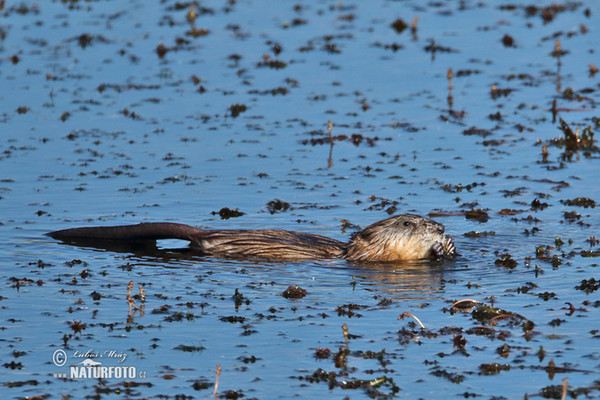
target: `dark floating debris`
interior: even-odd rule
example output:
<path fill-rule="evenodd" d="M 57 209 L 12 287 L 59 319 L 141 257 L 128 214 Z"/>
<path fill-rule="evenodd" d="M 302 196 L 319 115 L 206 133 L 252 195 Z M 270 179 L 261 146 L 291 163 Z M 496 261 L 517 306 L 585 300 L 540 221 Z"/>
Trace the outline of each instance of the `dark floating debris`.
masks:
<path fill-rule="evenodd" d="M 496 234 L 495 231 L 469 231 L 471 232 L 467 232 L 462 236 L 469 237 L 480 237 L 493 236 Z"/>
<path fill-rule="evenodd" d="M 533 200 L 531 204 L 531 210 L 542 210 L 548 207 L 548 203 L 542 202 L 537 198 Z"/>
<path fill-rule="evenodd" d="M 569 53 L 567 52 L 569 51 L 562 50 L 561 45 L 560 39 L 556 39 L 554 49 L 550 54 L 551 56 L 556 58 L 559 59 L 563 56 Z"/>
<path fill-rule="evenodd" d="M 594 200 L 587 198 L 581 197 L 570 200 L 569 199 L 565 200 L 561 200 L 560 202 L 565 205 L 570 206 L 577 206 L 587 208 L 595 208 L 596 204 Z"/>
<path fill-rule="evenodd" d="M 391 50 L 394 52 L 396 52 L 402 49 L 404 49 L 404 45 L 394 42 L 390 44 L 385 44 L 380 42 L 376 42 L 372 44 L 374 45 L 373 46 L 378 48 L 382 48 L 386 50 Z"/>
<path fill-rule="evenodd" d="M 401 34 L 408 26 L 401 18 L 397 18 L 391 25 L 391 27 L 397 32 L 395 33 Z"/>
<path fill-rule="evenodd" d="M 252 302 L 247 298 L 236 288 L 232 297 L 233 302 L 234 301 L 236 308 L 237 308 L 243 304 L 248 305 Z"/>
<path fill-rule="evenodd" d="M 84 49 L 89 46 L 90 46 L 94 43 L 109 43 L 109 40 L 104 37 L 100 35 L 94 35 L 86 33 L 84 33 L 79 36 L 74 38 L 68 39 L 68 41 L 77 41 L 79 45 L 82 49 Z"/>
<path fill-rule="evenodd" d="M 331 350 L 327 348 L 317 348 L 315 351 L 315 357 L 318 359 L 325 359 L 329 358 L 331 354 Z"/>
<path fill-rule="evenodd" d="M 226 322 L 234 324 L 235 323 L 244 323 L 246 320 L 246 318 L 242 316 L 225 316 L 218 319 L 222 321 L 222 322 Z"/>
<path fill-rule="evenodd" d="M 227 220 L 227 219 L 240 217 L 244 215 L 245 215 L 245 213 L 240 211 L 236 208 L 235 209 L 231 209 L 227 207 L 223 207 L 223 208 L 218 211 L 219 212 L 215 211 L 211 212 L 212 215 L 219 215 L 221 219 Z"/>
<path fill-rule="evenodd" d="M 514 89 L 509 88 L 505 88 L 503 89 L 499 88 L 494 84 L 490 90 L 490 94 L 493 100 L 495 100 L 501 97 L 507 97 L 510 93 L 514 91 Z"/>
<path fill-rule="evenodd" d="M 374 147 L 378 141 L 382 140 L 389 141 L 393 140 L 390 138 L 368 137 L 361 134 L 353 134 L 349 136 L 341 134 L 329 137 L 319 137 L 308 139 L 302 140 L 301 144 L 305 145 L 309 144 L 313 146 L 317 145 L 330 144 L 330 143 L 347 141 L 351 142 L 354 146 L 359 147 L 362 143 L 366 143 L 370 147 Z"/>
<path fill-rule="evenodd" d="M 302 298 L 306 296 L 308 292 L 304 289 L 300 287 L 297 285 L 291 285 L 283 292 L 279 294 L 282 296 L 288 299 L 297 299 Z"/>
<path fill-rule="evenodd" d="M 283 212 L 287 211 L 291 209 L 291 205 L 288 203 L 284 201 L 277 199 L 275 199 L 267 203 L 267 210 L 272 214 L 274 214 L 278 212 Z"/>
<path fill-rule="evenodd" d="M 174 350 L 177 350 L 185 352 L 200 352 L 204 350 L 205 349 L 203 346 L 199 346 L 183 345 L 184 344 L 174 347 Z"/>
<path fill-rule="evenodd" d="M 235 118 L 236 117 L 247 110 L 247 106 L 242 104 L 233 104 L 235 105 L 231 105 L 229 109 L 231 113 L 231 116 Z"/>
<path fill-rule="evenodd" d="M 557 3 L 553 3 L 550 5 L 545 7 L 541 7 L 536 5 L 529 5 L 524 7 L 525 11 L 527 17 L 540 16 L 544 24 L 550 23 L 554 20 L 555 16 L 562 12 L 569 11 L 574 11 L 580 7 L 581 3 L 572 2 L 568 2 L 563 4 Z M 500 9 L 508 9 L 513 5 L 503 5 Z"/>
<path fill-rule="evenodd" d="M 288 64 L 284 62 L 279 60 L 271 60 L 268 53 L 263 54 L 263 61 L 257 64 L 257 67 L 268 67 L 268 68 L 277 70 L 286 68 Z"/>
<path fill-rule="evenodd" d="M 514 43 L 514 38 L 511 36 L 507 34 L 505 34 L 502 39 L 502 42 L 505 47 L 516 47 Z"/>
<path fill-rule="evenodd" d="M 564 138 L 554 139 L 551 144 L 559 145 L 563 145 L 567 151 L 587 150 L 596 151 L 600 150 L 593 144 L 597 141 L 594 138 L 594 133 L 591 128 L 591 126 L 585 127 L 580 135 L 578 128 L 574 133 L 570 126 L 562 119 L 560 119 L 560 125 L 559 129 L 563 132 Z"/>
<path fill-rule="evenodd" d="M 488 213 L 484 210 L 480 209 L 473 209 L 475 210 L 470 210 L 465 212 L 465 218 L 468 219 L 473 219 L 479 222 L 483 223 L 488 221 L 489 217 Z"/>
<path fill-rule="evenodd" d="M 596 291 L 600 288 L 600 280 L 596 280 L 594 277 L 587 279 L 583 279 L 580 284 L 581 285 L 575 286 L 575 290 L 580 290 L 585 292 L 587 295 Z"/>
<path fill-rule="evenodd" d="M 516 268 L 517 264 L 517 261 L 513 259 L 511 255 L 508 253 L 502 253 L 497 255 L 498 259 L 495 260 L 495 265 L 501 266 L 505 268 L 512 269 Z"/>
<path fill-rule="evenodd" d="M 339 317 L 340 316 L 346 316 L 350 318 L 356 317 L 359 318 L 363 315 L 354 311 L 359 310 L 366 307 L 358 304 L 352 303 L 347 304 L 341 305 L 336 307 L 336 311 Z"/>
<path fill-rule="evenodd" d="M 581 251 L 580 255 L 583 257 L 600 257 L 600 250 L 593 251 L 589 250 L 585 251 Z"/>
<path fill-rule="evenodd" d="M 509 364 L 489 363 L 485 364 L 481 364 L 479 367 L 481 376 L 482 375 L 494 375 L 498 374 L 503 371 L 510 371 L 511 368 Z"/>
<path fill-rule="evenodd" d="M 279 60 L 270 60 L 263 63 L 259 64 L 259 66 L 265 66 L 271 69 L 283 69 L 287 67 L 287 63 L 284 62 Z"/>
<path fill-rule="evenodd" d="M 184 32 L 186 36 L 190 36 L 196 38 L 204 36 L 207 36 L 210 32 L 211 31 L 205 28 L 198 28 L 194 27 L 188 31 Z"/>
<path fill-rule="evenodd" d="M 68 112 L 64 112 L 60 117 L 60 119 L 62 122 L 66 122 L 71 115 L 71 113 L 67 111 Z"/>
<path fill-rule="evenodd" d="M 594 138 L 594 132 L 590 124 L 581 130 L 577 127 L 574 132 L 570 125 L 561 118 L 559 129 L 563 134 L 565 136 L 552 139 L 546 142 L 545 144 L 538 140 L 538 144 L 549 145 L 564 149 L 561 155 L 561 160 L 569 162 L 574 161 L 573 156 L 577 156 L 575 161 L 579 160 L 580 153 L 587 158 L 591 158 L 593 154 L 600 153 L 600 148 L 594 144 L 598 141 Z M 546 161 L 548 156 L 547 151 L 545 155 L 542 151 L 542 155 Z M 595 122 L 595 128 L 599 127 Z"/>
<path fill-rule="evenodd" d="M 87 324 L 85 324 L 80 321 L 75 321 L 75 320 L 71 322 L 68 322 L 69 325 L 74 334 L 80 333 L 87 328 Z"/>
<path fill-rule="evenodd" d="M 467 210 L 469 211 L 455 212 L 431 212 L 428 214 L 430 218 L 438 217 L 455 216 L 465 216 L 466 219 L 473 219 L 479 222 L 484 223 L 489 220 L 489 215 L 486 210 L 478 209 Z"/>
<path fill-rule="evenodd" d="M 429 45 L 425 46 L 424 49 L 427 53 L 428 52 L 432 53 L 432 57 L 435 57 L 435 54 L 439 52 L 446 53 L 456 53 L 459 51 L 449 47 L 441 46 L 442 45 L 437 45 L 434 39 L 429 39 Z"/>
<path fill-rule="evenodd" d="M 271 94 L 272 96 L 279 95 L 285 95 L 289 93 L 290 91 L 288 88 L 284 87 L 278 87 L 276 88 L 270 89 L 259 91 L 261 90 L 252 90 L 247 93 L 252 94 L 259 94 L 264 95 Z"/>
<path fill-rule="evenodd" d="M 563 212 L 563 216 L 565 220 L 569 222 L 573 222 L 578 221 L 581 217 L 581 215 L 574 211 L 570 211 L 572 212 Z"/>
<path fill-rule="evenodd" d="M 163 58 L 169 50 L 165 45 L 161 43 L 161 44 L 158 45 L 156 49 L 156 52 L 159 57 L 159 58 Z"/>
<path fill-rule="evenodd" d="M 110 89 L 118 93 L 119 93 L 131 90 L 156 90 L 162 87 L 159 85 L 132 84 L 103 84 L 98 85 L 97 89 L 99 93 L 103 93 L 105 90 Z"/>
<path fill-rule="evenodd" d="M 472 127 L 465 130 L 463 130 L 462 134 L 468 136 L 476 135 L 484 138 L 492 134 L 492 132 L 486 129 L 483 129 L 475 127 Z"/>
<path fill-rule="evenodd" d="M 205 380 L 200 379 L 193 382 L 192 388 L 197 391 L 201 390 L 205 390 L 210 388 L 212 384 L 212 383 Z"/>

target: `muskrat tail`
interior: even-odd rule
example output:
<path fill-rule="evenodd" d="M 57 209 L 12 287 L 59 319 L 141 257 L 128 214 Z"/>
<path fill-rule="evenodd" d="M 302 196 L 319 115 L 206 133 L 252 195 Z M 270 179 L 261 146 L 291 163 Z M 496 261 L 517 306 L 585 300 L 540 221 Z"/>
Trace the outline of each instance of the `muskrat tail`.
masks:
<path fill-rule="evenodd" d="M 94 227 L 86 227 L 66 229 L 47 233 L 47 235 L 55 239 L 62 240 L 108 240 L 131 241 L 140 241 L 164 239 L 175 239 L 188 240 L 192 241 L 194 235 L 203 234 L 203 230 L 188 225 L 176 223 L 143 223 L 135 225 Z"/>

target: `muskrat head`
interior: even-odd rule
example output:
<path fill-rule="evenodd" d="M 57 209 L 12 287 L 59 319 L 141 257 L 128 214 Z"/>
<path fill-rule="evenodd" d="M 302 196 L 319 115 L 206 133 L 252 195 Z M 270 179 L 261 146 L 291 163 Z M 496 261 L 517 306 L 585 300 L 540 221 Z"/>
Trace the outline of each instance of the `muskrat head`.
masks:
<path fill-rule="evenodd" d="M 344 258 L 355 261 L 396 261 L 440 258 L 446 256 L 451 256 L 455 254 L 455 248 L 451 238 L 444 235 L 444 226 L 432 220 L 413 214 L 404 214 L 381 221 L 375 223 L 356 233 L 352 238 L 345 251 Z"/>

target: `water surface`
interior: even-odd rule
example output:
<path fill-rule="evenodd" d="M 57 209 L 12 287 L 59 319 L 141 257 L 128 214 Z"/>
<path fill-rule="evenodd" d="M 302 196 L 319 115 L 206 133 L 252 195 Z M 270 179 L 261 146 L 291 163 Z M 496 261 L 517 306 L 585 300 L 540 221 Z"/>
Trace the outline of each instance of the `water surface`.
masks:
<path fill-rule="evenodd" d="M 598 398 L 598 252 L 598 147 L 590 132 L 598 131 L 598 76 L 590 65 L 597 65 L 598 7 L 595 3 L 531 3 L 382 1 L 376 2 L 226 2 L 210 4 L 130 1 L 63 2 L 4 4 L 0 34 L 0 211 L 1 310 L 2 398 L 42 397 L 155 398 L 170 396 L 212 397 L 219 365 L 217 396 L 231 398 L 387 398 L 517 398 L 543 394 L 561 398 L 563 381 L 571 396 Z M 343 229 L 342 219 L 360 227 L 405 211 L 433 216 L 453 237 L 461 256 L 449 262 L 369 267 L 337 260 L 288 263 L 212 259 L 165 250 L 159 257 L 61 245 L 43 233 L 74 226 L 174 221 L 210 228 L 279 228 L 311 232 L 347 241 L 354 228 Z M 86 358 L 88 352 L 105 366 L 131 365 L 144 374 L 133 379 L 62 379 L 54 376 Z M 453 302 L 468 297 L 491 307 L 501 318 L 476 320 L 477 312 L 451 310 Z M 292 284 L 309 292 L 303 299 L 287 299 L 279 294 Z M 128 283 L 132 281 L 135 306 L 142 306 L 139 287 L 145 288 L 144 312 L 128 307 Z M 62 348 L 69 358 L 66 367 L 53 364 L 52 353 Z M 291 205 L 285 212 L 270 212 L 268 203 L 278 199 Z M 225 221 L 217 214 L 225 206 L 245 215 Z M 397 319 L 404 311 L 416 315 L 426 328 L 422 330 L 412 318 Z M 403 31 L 392 26 L 399 18 L 408 25 Z M 343 323 L 350 333 L 346 355 Z M 333 122 L 331 148 L 326 125 Z M 126 354 L 123 363 L 108 353 Z M 188 18 L 192 5 L 197 16 Z"/>

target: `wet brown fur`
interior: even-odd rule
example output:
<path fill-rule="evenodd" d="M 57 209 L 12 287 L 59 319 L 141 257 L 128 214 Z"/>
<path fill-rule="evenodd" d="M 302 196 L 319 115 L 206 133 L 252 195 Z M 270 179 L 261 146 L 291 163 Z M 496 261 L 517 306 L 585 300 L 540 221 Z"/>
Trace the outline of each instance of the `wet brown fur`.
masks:
<path fill-rule="evenodd" d="M 322 259 L 341 258 L 353 261 L 397 261 L 433 258 L 437 255 L 433 249 L 434 244 L 443 242 L 445 238 L 443 225 L 426 218 L 410 214 L 404 214 L 377 222 L 356 233 L 348 243 L 318 235 L 275 229 L 247 230 L 205 230 L 179 223 L 143 223 L 135 225 L 104 227 L 89 227 L 68 229 L 48 233 L 53 238 L 76 244 L 80 241 L 107 241 L 140 242 L 162 239 L 180 239 L 190 241 L 192 247 L 205 255 L 220 257 L 253 258 L 288 260 Z"/>

